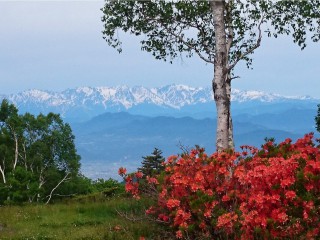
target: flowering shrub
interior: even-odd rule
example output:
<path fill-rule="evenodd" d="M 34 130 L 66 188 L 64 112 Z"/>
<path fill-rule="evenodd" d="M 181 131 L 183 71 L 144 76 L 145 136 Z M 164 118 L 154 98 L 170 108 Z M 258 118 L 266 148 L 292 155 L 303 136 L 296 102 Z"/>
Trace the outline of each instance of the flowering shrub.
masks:
<path fill-rule="evenodd" d="M 241 153 L 228 152 L 218 153 L 208 156 L 203 149 L 197 148 L 188 153 L 181 156 L 170 156 L 164 164 L 165 171 L 157 177 L 147 177 L 149 186 L 157 190 L 152 193 L 156 195 L 157 200 L 156 204 L 147 210 L 147 214 L 152 215 L 160 221 L 167 223 L 175 229 L 177 238 L 187 237 L 193 239 L 197 238 L 248 239 L 296 238 L 311 239 L 320 235 L 320 149 L 313 144 L 313 134 L 309 134 L 295 143 L 288 139 L 278 145 L 271 141 L 267 142 L 259 149 L 243 145 Z M 139 198 L 139 178 L 142 174 L 136 173 L 134 179 L 122 169 L 119 173 L 125 178 L 127 191 Z"/>

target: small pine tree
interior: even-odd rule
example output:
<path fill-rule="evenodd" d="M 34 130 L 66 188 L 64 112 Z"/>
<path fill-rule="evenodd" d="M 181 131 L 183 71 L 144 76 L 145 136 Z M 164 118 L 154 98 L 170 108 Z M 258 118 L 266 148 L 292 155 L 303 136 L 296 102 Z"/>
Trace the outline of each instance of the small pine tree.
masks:
<path fill-rule="evenodd" d="M 318 109 L 317 116 L 315 117 L 316 127 L 317 131 L 320 132 L 320 104 L 318 105 Z"/>
<path fill-rule="evenodd" d="M 160 174 L 164 169 L 164 167 L 162 163 L 166 160 L 165 159 L 162 155 L 162 151 L 156 148 L 155 148 L 151 155 L 143 157 L 142 165 L 142 167 L 138 168 L 138 171 L 142 172 L 144 177 L 147 176 L 154 176 Z"/>

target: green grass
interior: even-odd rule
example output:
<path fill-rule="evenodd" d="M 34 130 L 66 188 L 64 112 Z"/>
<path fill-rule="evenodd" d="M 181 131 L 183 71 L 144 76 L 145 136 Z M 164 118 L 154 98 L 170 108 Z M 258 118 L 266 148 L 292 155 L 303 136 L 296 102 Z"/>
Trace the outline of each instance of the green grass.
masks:
<path fill-rule="evenodd" d="M 143 217 L 145 208 L 148 204 L 147 200 L 137 201 L 133 199 L 122 197 L 115 197 L 104 201 L 94 202 L 90 201 L 86 202 L 74 202 L 60 203 L 49 205 L 0 206 L 0 239 L 22 239 L 26 240 L 33 239 L 41 240 L 66 239 L 76 239 L 80 240 L 98 239 L 123 240 L 138 239 L 142 235 L 148 239 L 168 239 L 163 237 L 163 228 L 156 224 L 145 219 L 140 221 L 131 221 L 124 217 L 120 216 L 117 212 L 121 212 L 131 215 Z"/>

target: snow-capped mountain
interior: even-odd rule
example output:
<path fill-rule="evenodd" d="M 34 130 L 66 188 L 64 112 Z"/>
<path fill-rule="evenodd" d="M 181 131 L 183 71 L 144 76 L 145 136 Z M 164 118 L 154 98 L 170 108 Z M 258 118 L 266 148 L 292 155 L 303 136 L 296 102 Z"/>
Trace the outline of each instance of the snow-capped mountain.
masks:
<path fill-rule="evenodd" d="M 0 96 L 0 100 L 5 98 L 16 105 L 20 113 L 29 112 L 35 114 L 52 112 L 59 113 L 69 122 L 75 135 L 77 149 L 82 158 L 83 173 L 92 178 L 102 177 L 106 178 L 115 177 L 119 166 L 128 166 L 132 171 L 141 163 L 141 157 L 152 151 L 154 147 L 162 150 L 166 156 L 180 152 L 179 145 L 192 147 L 196 144 L 206 148 L 210 152 L 214 151 L 216 120 L 215 106 L 211 88 L 198 88 L 181 85 L 170 85 L 165 87 L 153 88 L 120 86 L 116 87 L 83 87 L 57 92 L 37 90 L 29 90 L 16 94 Z M 265 137 L 274 137 L 280 141 L 288 137 L 295 139 L 308 132 L 315 131 L 314 117 L 317 111 L 317 105 L 320 101 L 309 97 L 288 97 L 256 91 L 242 91 L 235 89 L 232 92 L 232 111 L 236 144 L 238 146 L 245 144 L 259 146 Z"/>
<path fill-rule="evenodd" d="M 107 111 L 111 112 L 128 111 L 135 109 L 139 109 L 139 113 L 145 111 L 146 107 L 151 108 L 175 110 L 180 110 L 184 108 L 213 102 L 213 97 L 211 88 L 207 87 L 191 87 L 183 85 L 168 85 L 168 86 L 157 88 L 148 88 L 140 86 L 134 87 L 123 86 L 113 87 L 81 87 L 74 89 L 70 89 L 60 92 L 55 92 L 32 89 L 16 94 L 4 96 L 0 96 L 1 99 L 6 98 L 17 106 L 21 112 L 28 111 L 32 113 L 47 112 L 51 111 L 60 113 L 64 117 L 82 118 L 87 119 Z M 264 103 L 312 99 L 307 97 L 288 97 L 256 91 L 241 91 L 233 88 L 231 101 L 239 103 L 250 102 L 254 101 Z"/>
<path fill-rule="evenodd" d="M 118 106 L 122 108 L 128 109 L 136 105 L 145 103 L 174 108 L 179 108 L 185 105 L 194 104 L 201 102 L 205 102 L 212 101 L 211 92 L 209 88 L 194 88 L 182 85 L 170 85 L 160 88 L 131 87 L 126 86 L 110 87 L 81 87 L 74 89 L 69 89 L 62 92 L 55 92 L 36 90 L 28 90 L 20 93 L 7 96 L 2 96 L 2 98 L 7 98 L 12 102 L 18 105 L 33 104 L 43 104 L 49 107 L 82 106 L 88 106 L 93 105 L 102 106 L 106 109 L 110 107 Z"/>

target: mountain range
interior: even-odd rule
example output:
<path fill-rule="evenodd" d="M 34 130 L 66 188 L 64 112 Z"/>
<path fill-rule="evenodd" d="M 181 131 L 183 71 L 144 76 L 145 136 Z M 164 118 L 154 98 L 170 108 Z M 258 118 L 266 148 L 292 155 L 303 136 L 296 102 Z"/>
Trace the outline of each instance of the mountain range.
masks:
<path fill-rule="evenodd" d="M 15 94 L 0 97 L 6 98 L 17 106 L 20 112 L 30 112 L 34 114 L 53 112 L 60 113 L 65 120 L 70 123 L 76 138 L 76 147 L 82 158 L 82 172 L 90 178 L 109 177 L 117 178 L 117 170 L 120 166 L 124 166 L 131 170 L 135 170 L 141 162 L 143 156 L 150 154 L 156 146 L 163 151 L 164 156 L 181 153 L 183 149 L 190 149 L 196 144 L 206 148 L 207 152 L 213 152 L 215 147 L 215 135 L 216 121 L 215 106 L 210 88 L 197 88 L 181 85 L 171 85 L 160 88 L 130 87 L 125 86 L 113 87 L 84 87 L 57 92 L 37 90 L 30 90 Z M 232 90 L 232 109 L 236 149 L 245 144 L 259 146 L 264 142 L 264 138 L 274 137 L 278 142 L 290 137 L 294 140 L 302 136 L 306 133 L 315 131 L 315 124 L 314 120 L 320 100 L 307 97 L 288 97 L 256 91 L 248 91 Z"/>
<path fill-rule="evenodd" d="M 168 86 L 156 88 L 148 88 L 140 86 L 134 87 L 123 86 L 113 87 L 81 87 L 74 89 L 70 89 L 60 92 L 54 92 L 34 89 L 21 92 L 17 94 L 5 95 L 0 96 L 0 99 L 6 98 L 17 106 L 23 112 L 39 113 L 58 112 L 66 119 L 71 122 L 79 122 L 89 120 L 94 117 L 105 112 L 118 112 L 125 111 L 134 114 L 140 114 L 150 116 L 168 115 L 171 116 L 191 116 L 197 118 L 210 117 L 214 117 L 214 108 L 212 91 L 210 87 L 200 87 L 196 88 L 183 85 L 168 85 Z M 257 91 L 241 91 L 233 88 L 231 100 L 234 104 L 237 103 L 240 108 L 247 107 L 242 103 L 272 103 L 295 102 L 305 103 L 307 101 L 314 101 L 314 99 L 307 97 L 289 97 Z"/>

